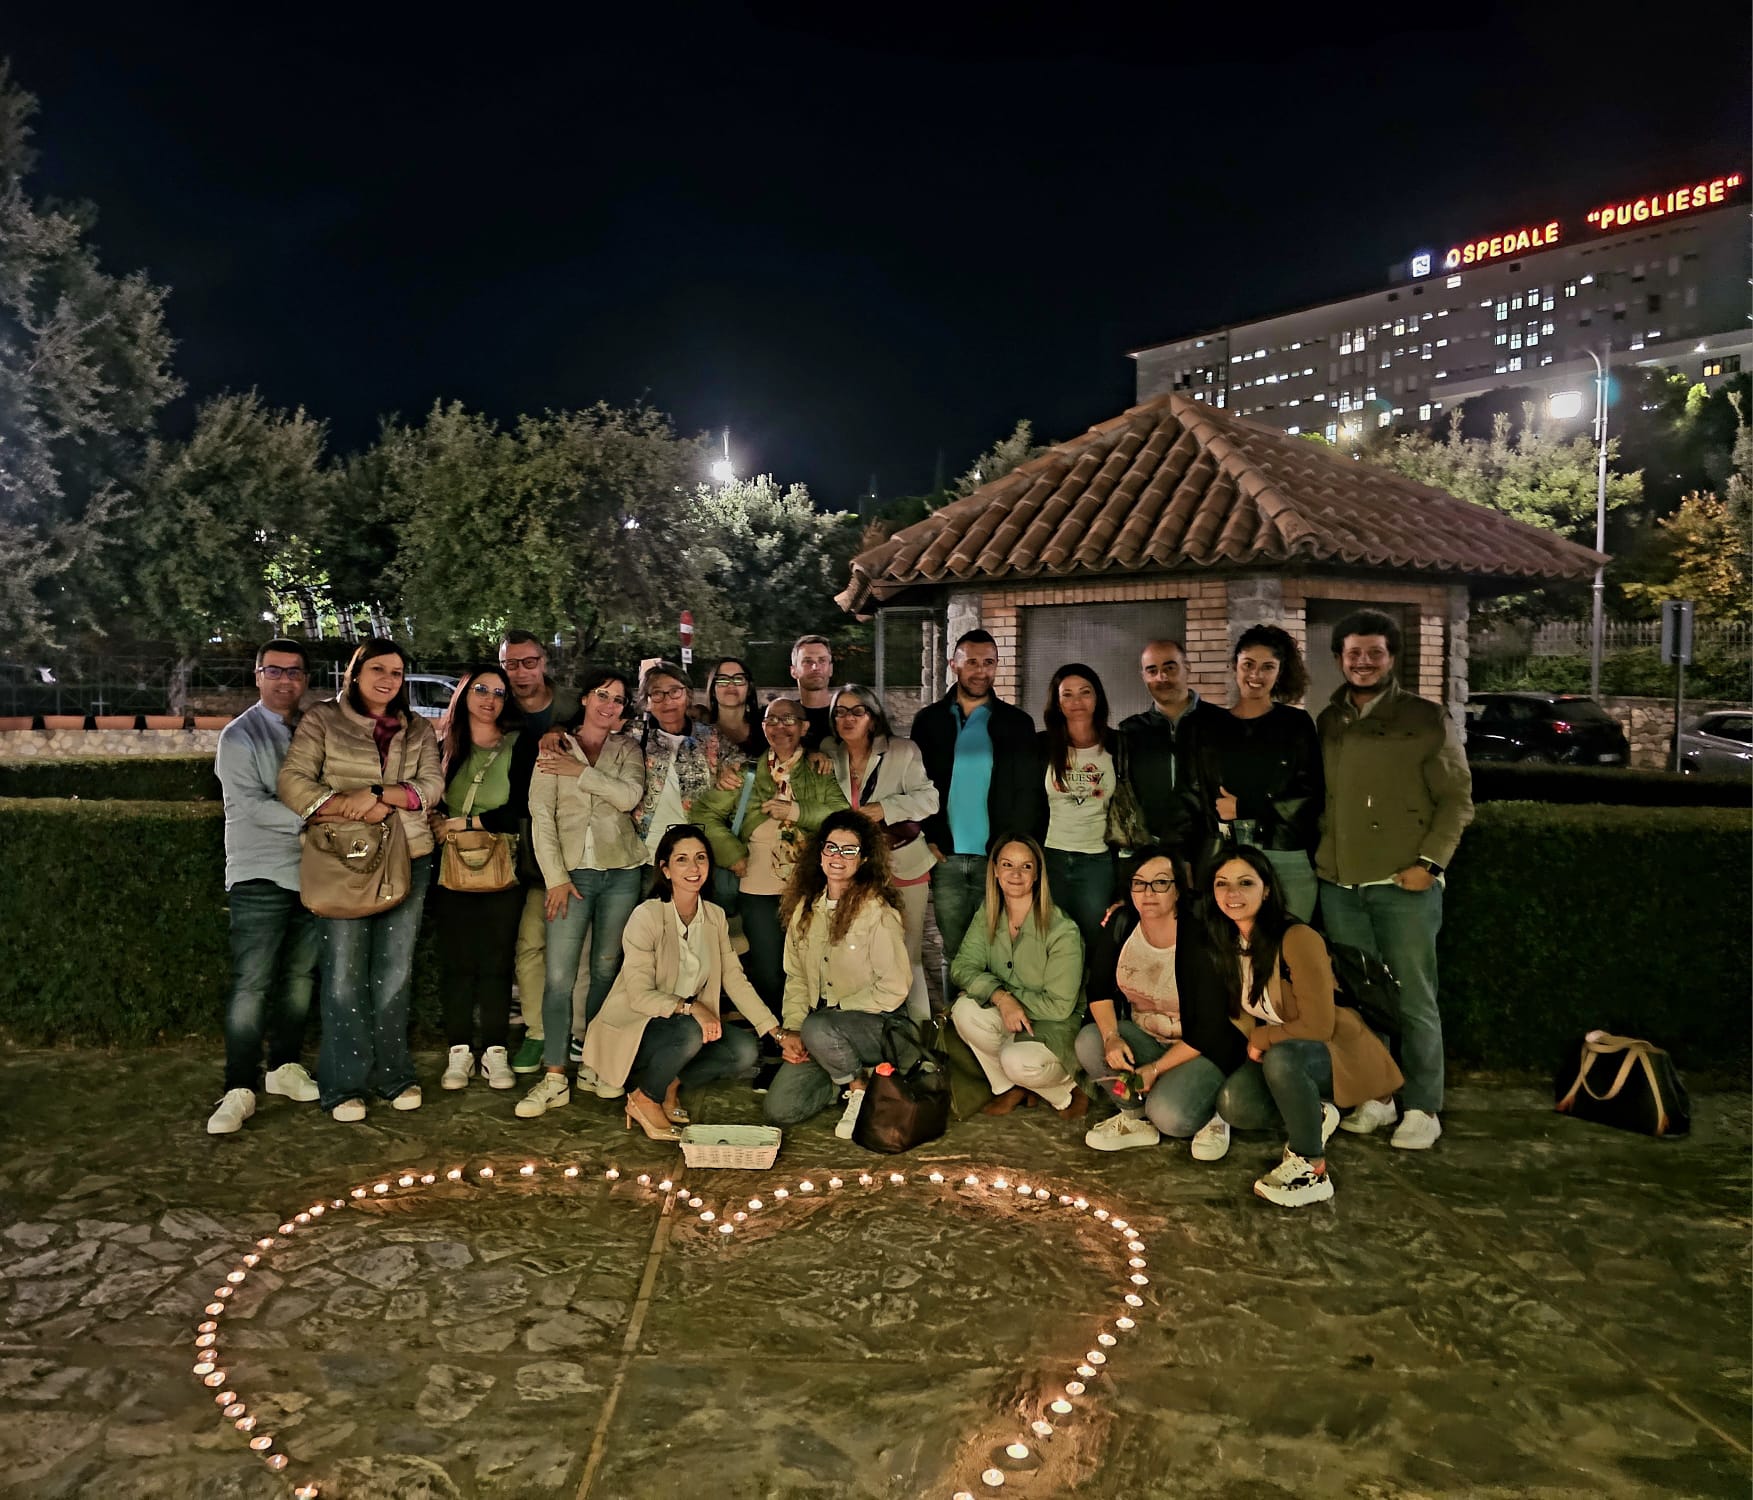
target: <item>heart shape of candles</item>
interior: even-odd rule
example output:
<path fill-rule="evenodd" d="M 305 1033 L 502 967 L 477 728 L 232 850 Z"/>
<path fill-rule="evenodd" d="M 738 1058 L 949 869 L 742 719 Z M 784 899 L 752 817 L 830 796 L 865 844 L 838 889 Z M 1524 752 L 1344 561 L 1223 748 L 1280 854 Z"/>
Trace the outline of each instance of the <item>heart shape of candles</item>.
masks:
<path fill-rule="evenodd" d="M 939 1170 L 917 1175 L 895 1170 L 882 1175 L 861 1172 L 851 1184 L 837 1174 L 825 1177 L 826 1193 L 812 1177 L 767 1189 L 767 1196 L 729 1196 L 713 1208 L 702 1195 L 642 1172 L 624 1187 L 718 1240 L 727 1241 L 752 1220 L 771 1217 L 792 1203 L 818 1203 L 837 1194 L 891 1192 L 911 1186 L 967 1206 L 1061 1212 L 1116 1234 L 1117 1315 L 1096 1328 L 1097 1349 L 1060 1358 L 1073 1378 L 1046 1372 L 1037 1410 L 1026 1404 L 1017 1414 L 1019 1437 L 988 1455 L 1034 1469 L 1055 1433 L 1076 1420 L 1079 1406 L 1110 1357 L 1101 1350 L 1119 1348 L 1120 1336 L 1137 1328 L 1137 1320 L 1126 1313 L 1144 1306 L 1143 1241 L 1137 1228 L 1087 1199 L 1012 1180 L 1004 1173 L 949 1176 Z M 194 1375 L 214 1391 L 222 1414 L 271 1470 L 285 1474 L 296 1459 L 278 1448 L 275 1434 L 256 1431 L 260 1420 L 232 1384 L 237 1374 L 221 1366 L 225 1329 L 218 1320 L 232 1308 L 229 1299 L 273 1253 L 322 1228 L 325 1212 L 334 1224 L 348 1208 L 371 1208 L 389 1199 L 412 1199 L 441 1181 L 440 1172 L 405 1169 L 398 1175 L 351 1187 L 344 1195 L 311 1204 L 281 1222 L 278 1235 L 259 1237 L 203 1308 Z M 525 1162 L 512 1169 L 483 1164 L 470 1170 L 456 1165 L 442 1171 L 444 1184 L 512 1192 L 531 1181 L 561 1187 L 601 1182 L 612 1192 L 624 1177 L 616 1166 L 597 1169 Z M 1004 1469 L 984 1466 L 972 1478 L 975 1490 L 946 1486 L 945 1494 L 955 1500 L 972 1493 L 992 1494 L 1004 1485 Z M 320 1479 L 299 1477 L 292 1492 L 296 1500 L 315 1500 L 324 1493 Z"/>

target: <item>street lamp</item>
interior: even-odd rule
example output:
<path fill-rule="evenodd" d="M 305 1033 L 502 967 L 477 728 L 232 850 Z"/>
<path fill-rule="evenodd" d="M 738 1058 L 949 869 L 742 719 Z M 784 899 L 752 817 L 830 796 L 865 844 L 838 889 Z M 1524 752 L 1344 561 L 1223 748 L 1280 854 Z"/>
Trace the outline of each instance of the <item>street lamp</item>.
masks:
<path fill-rule="evenodd" d="M 713 479 L 724 486 L 734 482 L 736 476 L 730 460 L 728 444 L 729 430 L 727 426 L 723 431 L 723 457 L 711 465 L 710 472 Z"/>
<path fill-rule="evenodd" d="M 1593 426 L 1597 449 L 1597 505 L 1595 551 L 1604 554 L 1606 533 L 1607 434 L 1608 426 L 1608 379 L 1611 351 L 1610 342 L 1598 356 L 1592 348 L 1585 350 L 1596 367 L 1596 406 Z M 1599 698 L 1603 651 L 1604 564 L 1597 564 L 1592 586 L 1589 696 Z M 1579 414 L 1581 405 L 1580 392 L 1556 392 L 1548 401 L 1550 415 L 1561 420 Z"/>

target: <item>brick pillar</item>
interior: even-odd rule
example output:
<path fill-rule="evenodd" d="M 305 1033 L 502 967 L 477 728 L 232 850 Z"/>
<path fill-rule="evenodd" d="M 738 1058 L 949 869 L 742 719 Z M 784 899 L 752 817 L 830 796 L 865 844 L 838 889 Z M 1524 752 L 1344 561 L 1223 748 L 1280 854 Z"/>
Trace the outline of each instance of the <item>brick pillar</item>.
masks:
<path fill-rule="evenodd" d="M 1469 633 L 1470 605 L 1468 590 L 1464 585 L 1451 585 L 1448 590 L 1448 648 L 1446 704 L 1449 716 L 1459 732 L 1465 734 L 1465 706 L 1468 694 L 1470 639 Z"/>
<path fill-rule="evenodd" d="M 1227 622 L 1231 649 L 1245 630 L 1256 624 L 1286 625 L 1282 580 L 1278 577 L 1255 575 L 1226 579 Z"/>

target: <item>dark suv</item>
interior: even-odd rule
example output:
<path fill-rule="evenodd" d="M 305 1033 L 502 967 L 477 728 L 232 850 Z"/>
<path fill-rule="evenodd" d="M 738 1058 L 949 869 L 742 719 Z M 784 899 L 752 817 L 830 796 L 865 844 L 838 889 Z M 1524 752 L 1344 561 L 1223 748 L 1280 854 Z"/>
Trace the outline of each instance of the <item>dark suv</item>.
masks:
<path fill-rule="evenodd" d="M 1489 692 L 1469 696 L 1467 703 L 1466 753 L 1469 759 L 1485 762 L 1553 763 L 1624 766 L 1629 764 L 1629 743 L 1617 722 L 1599 705 L 1585 696 L 1530 692 Z"/>

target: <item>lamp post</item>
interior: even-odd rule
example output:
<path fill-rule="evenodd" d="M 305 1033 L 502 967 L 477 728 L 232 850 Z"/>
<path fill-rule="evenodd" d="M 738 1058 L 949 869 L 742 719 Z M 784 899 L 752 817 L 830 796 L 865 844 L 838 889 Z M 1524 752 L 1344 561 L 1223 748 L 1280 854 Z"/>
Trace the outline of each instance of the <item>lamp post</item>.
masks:
<path fill-rule="evenodd" d="M 1604 554 L 1606 523 L 1608 381 L 1611 347 L 1607 344 L 1599 356 L 1591 348 L 1586 350 L 1596 367 L 1596 405 L 1593 425 L 1597 449 L 1597 505 L 1595 551 Z M 1592 587 L 1589 695 L 1593 698 L 1599 698 L 1603 651 L 1604 564 L 1597 564 Z M 1548 414 L 1560 420 L 1574 418 L 1580 411 L 1580 397 L 1575 391 L 1560 391 L 1548 397 Z"/>

